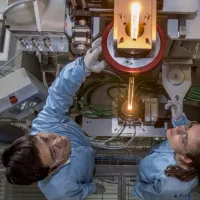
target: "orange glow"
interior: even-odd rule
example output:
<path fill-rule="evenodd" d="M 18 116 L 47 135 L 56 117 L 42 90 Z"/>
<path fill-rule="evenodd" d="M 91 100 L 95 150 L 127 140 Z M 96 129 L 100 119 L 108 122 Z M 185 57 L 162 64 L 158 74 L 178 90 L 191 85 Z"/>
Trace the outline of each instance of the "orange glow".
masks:
<path fill-rule="evenodd" d="M 127 108 L 130 112 L 133 108 L 133 104 L 134 94 L 134 77 L 129 77 L 129 81 L 128 96 L 128 106 Z"/>
<path fill-rule="evenodd" d="M 132 4 L 131 9 L 131 38 L 136 39 L 138 38 L 139 26 L 140 11 L 141 7 L 140 9 L 140 4 L 137 2 L 136 2 Z"/>

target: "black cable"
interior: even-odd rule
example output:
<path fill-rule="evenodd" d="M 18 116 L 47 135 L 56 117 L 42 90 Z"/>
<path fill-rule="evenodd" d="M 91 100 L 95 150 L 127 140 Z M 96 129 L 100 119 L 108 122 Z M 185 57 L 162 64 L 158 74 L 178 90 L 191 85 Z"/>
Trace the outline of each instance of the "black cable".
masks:
<path fill-rule="evenodd" d="M 119 95 L 123 95 L 124 96 L 120 90 L 120 88 L 128 88 L 125 86 L 121 86 L 123 85 L 118 84 L 118 86 L 112 86 L 108 88 L 106 92 L 108 97 L 113 101 L 116 101 L 114 102 L 118 103 L 115 98 L 116 97 L 113 97 L 110 93 L 110 91 L 114 89 L 118 89 Z"/>
<path fill-rule="evenodd" d="M 197 66 L 192 66 L 192 76 L 195 76 L 197 72 Z"/>
<path fill-rule="evenodd" d="M 5 77 L 5 75 L 1 73 L 0 74 L 1 76 Z"/>

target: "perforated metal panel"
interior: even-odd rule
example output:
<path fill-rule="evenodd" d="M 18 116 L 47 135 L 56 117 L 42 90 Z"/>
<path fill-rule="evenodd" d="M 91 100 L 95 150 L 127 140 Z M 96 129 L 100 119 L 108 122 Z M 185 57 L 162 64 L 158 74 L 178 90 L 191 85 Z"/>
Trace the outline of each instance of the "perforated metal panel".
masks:
<path fill-rule="evenodd" d="M 123 187 L 121 180 L 119 179 L 117 183 L 114 178 L 108 177 L 101 177 L 105 179 L 103 180 L 94 180 L 97 182 L 103 185 L 106 189 L 106 190 L 105 194 L 101 195 L 91 195 L 86 199 L 89 200 L 138 200 L 140 199 L 134 197 L 131 192 L 132 190 L 132 185 L 134 184 L 134 180 L 130 177 L 126 177 L 126 180 L 129 179 L 131 180 L 129 184 L 128 185 L 128 180 L 124 186 Z M 0 173 L 0 200 L 45 200 L 45 198 L 36 185 L 28 186 L 13 186 L 7 183 L 6 184 L 5 178 L 3 173 Z M 200 198 L 200 194 L 196 193 L 195 195 L 194 193 L 190 199 L 195 200 L 199 200 Z M 122 198 L 122 195 L 125 195 L 125 199 Z M 187 200 L 187 197 L 182 199 Z M 121 189 L 125 187 L 125 190 Z"/>
<path fill-rule="evenodd" d="M 96 160 L 96 176 L 94 181 L 101 184 L 106 188 L 106 192 L 102 195 L 98 195 L 94 194 L 89 196 L 86 200 L 140 200 L 132 195 L 132 187 L 136 180 L 135 170 L 136 172 L 138 162 L 133 156 L 132 151 L 128 153 L 127 151 L 119 153 L 118 154 L 122 158 L 116 157 L 109 157 L 114 154 L 104 152 L 106 151 L 97 152 L 99 156 L 107 155 L 108 157 L 105 159 L 103 156 L 103 160 Z M 44 200 L 46 199 L 40 191 L 36 185 L 28 186 L 17 186 L 8 184 L 5 179 L 4 172 L 4 168 L 0 162 L 0 200 Z M 200 194 L 197 193 L 192 196 L 192 200 L 200 200 Z M 125 155 L 130 156 L 131 154 L 132 159 L 124 159 Z M 183 200 L 188 200 L 184 196 Z M 1 153 L 1 146 L 0 151 Z M 117 155 L 116 151 L 115 154 Z"/>
<path fill-rule="evenodd" d="M 30 200 L 45 200 L 45 198 L 43 194 L 41 193 L 37 187 L 38 186 L 22 186 L 24 187 L 16 186 L 6 186 L 5 191 L 5 196 L 4 200 L 21 200 L 25 199 Z"/>
<path fill-rule="evenodd" d="M 119 191 L 118 193 L 120 185 L 120 183 L 119 185 L 120 181 L 119 179 L 114 180 L 114 178 L 110 178 L 109 176 L 109 178 L 102 180 L 96 180 L 94 181 L 103 185 L 105 187 L 106 191 L 103 195 L 92 195 L 87 198 L 87 200 L 115 200 L 119 199 Z"/>

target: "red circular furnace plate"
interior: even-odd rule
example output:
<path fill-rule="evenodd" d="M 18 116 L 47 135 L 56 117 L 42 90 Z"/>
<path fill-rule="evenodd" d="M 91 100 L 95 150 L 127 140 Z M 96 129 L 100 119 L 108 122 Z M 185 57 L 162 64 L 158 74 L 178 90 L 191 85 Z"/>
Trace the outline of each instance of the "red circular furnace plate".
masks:
<path fill-rule="evenodd" d="M 165 35 L 163 31 L 159 25 L 157 25 L 157 30 L 160 36 L 161 43 L 160 50 L 158 54 L 152 62 L 147 65 L 140 68 L 129 68 L 122 65 L 116 62 L 111 56 L 108 50 L 107 43 L 108 34 L 113 27 L 113 22 L 106 27 L 106 28 L 103 34 L 102 39 L 102 49 L 105 57 L 109 64 L 115 68 L 121 71 L 129 73 L 141 73 L 146 72 L 155 68 L 161 61 L 163 59 L 166 47 L 166 40 Z"/>

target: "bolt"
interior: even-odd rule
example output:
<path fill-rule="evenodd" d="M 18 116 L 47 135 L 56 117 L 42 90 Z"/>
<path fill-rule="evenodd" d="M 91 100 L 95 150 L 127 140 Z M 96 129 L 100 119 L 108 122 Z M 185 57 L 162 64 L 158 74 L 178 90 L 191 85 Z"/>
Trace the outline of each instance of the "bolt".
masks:
<path fill-rule="evenodd" d="M 145 41 L 148 45 L 150 42 L 149 38 L 146 38 Z"/>
<path fill-rule="evenodd" d="M 149 20 L 150 18 L 150 14 L 147 13 L 145 17 L 145 20 Z"/>
<path fill-rule="evenodd" d="M 148 117 L 145 118 L 146 121 L 150 121 L 150 118 Z"/>
<path fill-rule="evenodd" d="M 157 100 L 153 100 L 152 103 L 152 104 L 156 104 L 157 102 Z"/>
<path fill-rule="evenodd" d="M 125 19 L 125 15 L 122 13 L 121 12 L 120 19 L 123 20 Z"/>
<path fill-rule="evenodd" d="M 87 21 L 83 19 L 79 21 L 79 25 L 84 26 L 87 24 Z"/>
<path fill-rule="evenodd" d="M 147 100 L 144 102 L 149 104 L 150 102 L 150 100 L 149 99 L 145 99 Z"/>
<path fill-rule="evenodd" d="M 123 43 L 124 42 L 124 38 L 122 36 L 119 41 L 119 43 Z"/>
<path fill-rule="evenodd" d="M 177 94 L 175 97 L 175 98 L 177 102 L 180 98 Z"/>
<path fill-rule="evenodd" d="M 178 74 L 174 74 L 174 79 L 177 79 L 178 78 Z"/>
<path fill-rule="evenodd" d="M 114 131 L 117 131 L 117 128 L 115 128 Z"/>
<path fill-rule="evenodd" d="M 143 127 L 142 131 L 145 132 L 145 129 Z"/>

